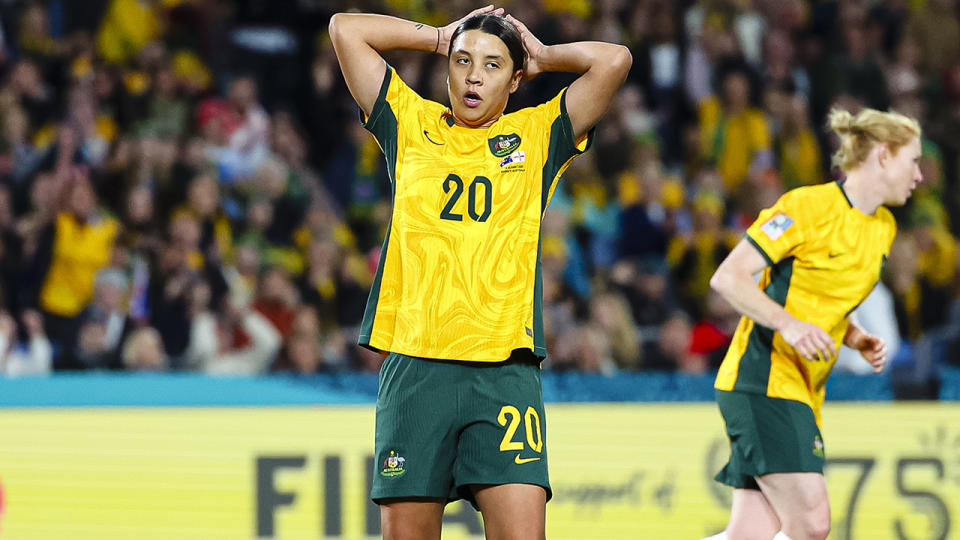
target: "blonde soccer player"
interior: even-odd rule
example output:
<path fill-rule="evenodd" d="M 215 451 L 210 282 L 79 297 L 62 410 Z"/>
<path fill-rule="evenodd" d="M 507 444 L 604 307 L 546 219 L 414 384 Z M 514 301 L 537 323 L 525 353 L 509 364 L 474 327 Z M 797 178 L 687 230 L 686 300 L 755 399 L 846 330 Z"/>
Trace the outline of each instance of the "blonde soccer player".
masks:
<path fill-rule="evenodd" d="M 866 332 L 849 316 L 877 284 L 896 232 L 896 222 L 886 206 L 903 206 L 922 179 L 919 167 L 921 129 L 916 120 L 896 113 L 865 109 L 856 115 L 840 110 L 831 111 L 828 123 L 842 141 L 833 161 L 845 172 L 846 181 L 799 188 L 784 194 L 774 206 L 761 212 L 742 240 L 718 268 L 710 283 L 743 315 L 715 381 L 716 397 L 731 445 L 731 458 L 715 479 L 734 488 L 729 525 L 717 539 L 823 540 L 830 529 L 830 511 L 823 469 L 826 448 L 820 430 L 825 385 L 841 344 L 857 350 L 880 373 L 887 359 L 883 340 Z M 751 277 L 762 272 L 759 286 Z"/>

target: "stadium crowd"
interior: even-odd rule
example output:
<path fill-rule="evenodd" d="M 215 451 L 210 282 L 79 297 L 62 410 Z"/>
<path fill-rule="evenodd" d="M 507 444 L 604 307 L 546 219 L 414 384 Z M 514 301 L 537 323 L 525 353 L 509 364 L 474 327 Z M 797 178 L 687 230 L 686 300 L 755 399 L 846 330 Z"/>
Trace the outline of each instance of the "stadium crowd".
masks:
<path fill-rule="evenodd" d="M 331 13 L 347 8 L 392 13 L 431 24 L 445 24 L 477 6 L 464 0 L 234 0 L 0 0 L 0 373 L 11 375 L 62 370 L 194 370 L 217 374 L 298 373 L 379 369 L 381 357 L 354 345 L 390 212 L 390 189 L 380 148 L 360 125 L 325 31 Z M 791 187 L 839 179 L 824 121 L 830 107 L 894 109 L 920 119 L 924 129 L 922 167 L 925 181 L 906 208 L 896 210 L 900 231 L 877 289 L 857 312 L 866 328 L 887 338 L 894 359 L 919 369 L 959 360 L 951 345 L 960 335 L 960 314 L 956 216 L 960 206 L 960 14 L 956 0 L 698 0 L 513 0 L 504 6 L 546 43 L 594 38 L 627 44 L 635 61 L 627 83 L 597 130 L 593 149 L 568 170 L 543 220 L 542 262 L 549 369 L 610 373 L 620 370 L 667 370 L 702 374 L 717 367 L 739 318 L 709 287 L 709 276 L 759 212 Z M 425 97 L 446 103 L 445 57 L 410 53 L 390 57 L 400 76 Z M 549 99 L 573 78 L 547 73 L 520 86 L 507 111 Z M 868 371 L 867 363 L 846 356 L 836 369 Z"/>

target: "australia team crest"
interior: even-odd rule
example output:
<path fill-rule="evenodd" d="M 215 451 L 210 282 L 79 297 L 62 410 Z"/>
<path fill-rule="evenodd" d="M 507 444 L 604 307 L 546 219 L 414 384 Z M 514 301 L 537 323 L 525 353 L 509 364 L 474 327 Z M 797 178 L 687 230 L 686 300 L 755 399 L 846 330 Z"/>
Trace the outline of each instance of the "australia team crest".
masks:
<path fill-rule="evenodd" d="M 383 463 L 383 467 L 380 474 L 385 477 L 396 477 L 401 476 L 406 473 L 405 464 L 406 460 L 395 451 L 391 450 Z"/>
<path fill-rule="evenodd" d="M 509 155 L 519 148 L 521 141 L 520 135 L 515 134 L 499 135 L 488 140 L 489 147 L 494 156 L 501 158 Z"/>

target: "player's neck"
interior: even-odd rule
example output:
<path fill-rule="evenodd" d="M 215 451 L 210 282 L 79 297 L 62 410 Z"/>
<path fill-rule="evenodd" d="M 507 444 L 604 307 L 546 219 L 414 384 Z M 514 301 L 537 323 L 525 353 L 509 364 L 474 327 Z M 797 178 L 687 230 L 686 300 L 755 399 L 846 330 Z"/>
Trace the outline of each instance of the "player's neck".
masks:
<path fill-rule="evenodd" d="M 875 186 L 871 186 L 870 175 L 867 171 L 859 170 L 851 172 L 841 186 L 852 206 L 867 215 L 873 215 L 876 211 L 883 203 L 883 199 Z"/>

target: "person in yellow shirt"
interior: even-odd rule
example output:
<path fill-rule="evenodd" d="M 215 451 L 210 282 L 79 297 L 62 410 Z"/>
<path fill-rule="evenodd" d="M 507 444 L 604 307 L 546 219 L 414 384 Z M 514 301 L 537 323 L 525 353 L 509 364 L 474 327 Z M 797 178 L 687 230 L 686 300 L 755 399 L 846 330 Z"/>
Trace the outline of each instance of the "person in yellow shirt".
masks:
<path fill-rule="evenodd" d="M 826 382 L 841 344 L 857 350 L 879 373 L 887 360 L 884 340 L 866 332 L 849 316 L 876 285 L 897 231 L 893 216 L 883 205 L 903 206 L 922 179 L 918 163 L 921 154 L 919 125 L 914 119 L 898 114 L 866 109 L 854 116 L 840 109 L 830 112 L 830 125 L 842 141 L 834 160 L 846 174 L 846 181 L 798 188 L 783 195 L 774 206 L 763 211 L 711 279 L 711 286 L 743 315 L 715 381 L 717 400 L 731 444 L 731 459 L 715 479 L 734 488 L 730 520 L 725 532 L 714 538 L 825 539 L 830 529 L 830 512 L 823 468 L 825 447 L 819 429 Z M 763 272 L 758 287 L 752 275 Z"/>
<path fill-rule="evenodd" d="M 93 297 L 96 274 L 110 263 L 115 240 L 119 231 L 119 223 L 112 217 L 98 210 L 95 193 L 89 179 L 80 172 L 73 172 L 66 188 L 67 198 L 65 206 L 55 217 L 52 224 L 52 243 L 49 264 L 39 292 L 39 301 L 51 340 L 58 344 L 64 340 L 71 339 L 76 318 L 90 303 Z"/>
<path fill-rule="evenodd" d="M 550 496 L 539 363 L 546 354 L 542 312 L 541 220 L 564 169 L 591 144 L 592 130 L 626 76 L 633 59 L 625 46 L 599 42 L 580 42 L 545 46 L 518 20 L 489 5 L 439 29 L 382 15 L 338 13 L 330 21 L 330 35 L 348 88 L 362 110 L 362 120 L 384 151 L 393 195 L 393 209 L 360 331 L 360 345 L 388 354 L 381 370 L 377 407 L 374 479 L 370 497 L 380 505 L 384 539 L 439 539 L 444 504 L 463 497 L 480 509 L 488 538 L 544 538 L 546 503 Z M 381 53 L 397 48 L 447 55 L 449 107 L 422 98 L 383 60 Z M 506 102 L 522 80 L 545 71 L 574 72 L 580 76 L 548 102 L 505 115 Z"/>
<path fill-rule="evenodd" d="M 720 77 L 718 96 L 706 99 L 699 106 L 700 141 L 702 154 L 716 165 L 728 193 L 735 194 L 751 171 L 764 169 L 773 165 L 773 155 L 771 149 L 771 136 L 763 112 L 750 104 L 750 82 L 746 73 L 737 69 L 732 69 Z"/>

